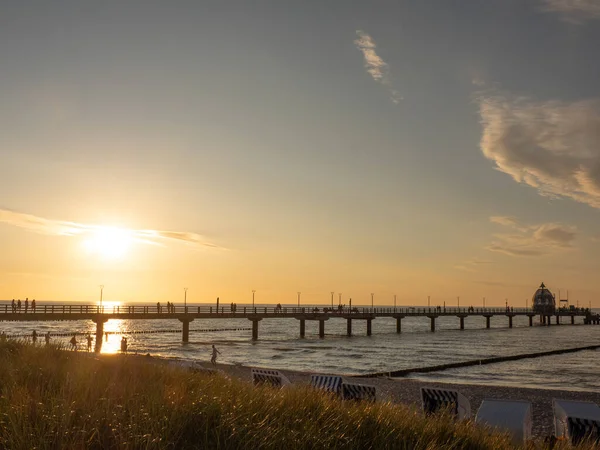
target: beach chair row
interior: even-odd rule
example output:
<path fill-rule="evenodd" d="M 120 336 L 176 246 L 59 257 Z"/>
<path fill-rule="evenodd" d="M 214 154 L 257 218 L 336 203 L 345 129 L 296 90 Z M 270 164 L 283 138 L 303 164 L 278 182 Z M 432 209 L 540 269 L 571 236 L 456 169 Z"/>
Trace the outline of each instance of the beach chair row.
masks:
<path fill-rule="evenodd" d="M 574 445 L 585 439 L 591 439 L 600 442 L 600 407 L 593 402 L 552 399 L 553 406 L 555 434 L 556 439 L 570 440 Z M 508 432 L 517 445 L 532 439 L 532 406 L 529 401 L 515 400 L 484 399 L 475 417 L 475 422 Z M 421 396 L 423 409 L 426 414 L 430 414 L 443 410 L 447 410 L 454 414 L 458 419 L 470 419 L 471 411 L 469 400 L 457 391 L 437 388 L 421 387 Z"/>
<path fill-rule="evenodd" d="M 376 401 L 376 387 L 368 385 L 354 383 L 344 382 L 342 377 L 338 376 L 320 375 L 311 375 L 311 386 L 317 389 L 332 393 L 345 400 L 368 401 Z M 252 368 L 251 371 L 254 386 L 261 385 L 269 385 L 275 387 L 283 387 L 291 383 L 286 376 L 277 370 L 263 369 Z"/>

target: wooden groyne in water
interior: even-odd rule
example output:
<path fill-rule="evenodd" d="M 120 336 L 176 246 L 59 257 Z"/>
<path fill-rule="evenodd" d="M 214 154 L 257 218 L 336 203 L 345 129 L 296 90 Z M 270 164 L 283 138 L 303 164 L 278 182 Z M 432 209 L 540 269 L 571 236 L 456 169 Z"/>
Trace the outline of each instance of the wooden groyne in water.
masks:
<path fill-rule="evenodd" d="M 415 373 L 427 373 L 441 371 L 456 368 L 460 368 L 480 365 L 484 365 L 502 362 L 513 361 L 530 358 L 534 358 L 576 352 L 587 350 L 595 350 L 600 348 L 600 345 L 590 345 L 588 346 L 531 353 L 478 359 L 460 362 L 437 365 L 417 368 L 405 369 L 394 371 L 360 375 L 356 375 L 356 377 L 366 378 L 385 377 L 401 377 Z"/>

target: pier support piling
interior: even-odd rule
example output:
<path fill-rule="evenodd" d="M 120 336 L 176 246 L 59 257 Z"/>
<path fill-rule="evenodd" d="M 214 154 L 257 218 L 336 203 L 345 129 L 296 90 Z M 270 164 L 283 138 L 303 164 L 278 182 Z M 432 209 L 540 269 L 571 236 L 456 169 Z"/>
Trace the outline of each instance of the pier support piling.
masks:
<path fill-rule="evenodd" d="M 547 326 L 550 326 L 551 324 L 551 316 L 547 316 L 546 322 Z"/>
<path fill-rule="evenodd" d="M 348 318 L 347 321 L 347 336 L 352 336 L 352 319 Z"/>
<path fill-rule="evenodd" d="M 509 322 L 509 328 L 513 328 L 513 318 L 512 316 L 508 316 Z"/>
<path fill-rule="evenodd" d="M 436 316 L 429 316 L 430 318 L 431 323 L 430 326 L 431 332 L 435 332 L 436 326 L 435 322 Z"/>
<path fill-rule="evenodd" d="M 571 315 L 571 325 L 574 325 L 575 323 L 575 316 L 573 315 Z"/>
<path fill-rule="evenodd" d="M 258 325 L 260 320 L 263 320 L 261 319 L 250 319 L 252 322 L 252 340 L 254 341 L 258 340 Z"/>
<path fill-rule="evenodd" d="M 491 316 L 485 316 L 486 320 L 486 328 L 489 329 L 490 329 L 491 325 Z"/>
<path fill-rule="evenodd" d="M 529 326 L 532 327 L 533 325 L 533 316 L 529 315 L 531 316 L 528 316 L 529 320 Z"/>
<path fill-rule="evenodd" d="M 371 336 L 372 332 L 372 319 L 367 319 L 367 336 Z"/>
<path fill-rule="evenodd" d="M 94 324 L 95 323 L 96 323 L 95 346 L 95 352 L 98 353 L 101 351 L 104 332 L 104 323 L 108 320 L 101 317 L 97 317 L 99 318 L 93 319 Z"/>
<path fill-rule="evenodd" d="M 460 330 L 464 330 L 464 316 L 459 316 L 460 322 Z"/>
<path fill-rule="evenodd" d="M 560 325 L 560 316 L 558 315 L 556 315 L 556 325 Z"/>
<path fill-rule="evenodd" d="M 325 334 L 325 320 L 319 320 L 319 336 L 320 338 L 324 338 Z"/>
<path fill-rule="evenodd" d="M 189 325 L 192 320 L 193 322 L 193 319 L 183 319 L 179 318 L 180 322 L 182 322 L 183 326 L 182 335 L 182 342 L 186 343 L 189 342 Z"/>
<path fill-rule="evenodd" d="M 305 321 L 304 319 L 300 319 L 300 337 L 303 338 L 305 337 Z"/>
<path fill-rule="evenodd" d="M 401 332 L 401 318 L 397 317 L 396 320 L 396 333 L 400 334 Z"/>

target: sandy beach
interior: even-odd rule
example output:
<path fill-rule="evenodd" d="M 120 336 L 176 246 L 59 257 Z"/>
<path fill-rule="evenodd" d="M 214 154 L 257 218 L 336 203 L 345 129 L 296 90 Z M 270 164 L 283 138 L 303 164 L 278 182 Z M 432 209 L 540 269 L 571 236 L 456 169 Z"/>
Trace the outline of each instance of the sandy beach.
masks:
<path fill-rule="evenodd" d="M 600 393 L 591 393 L 575 391 L 522 388 L 465 384 L 436 383 L 410 379 L 367 378 L 343 376 L 345 380 L 351 380 L 356 383 L 376 386 L 378 400 L 406 404 L 421 408 L 420 387 L 424 386 L 439 387 L 457 390 L 469 399 L 473 419 L 484 398 L 524 400 L 532 402 L 533 418 L 533 431 L 534 437 L 544 437 L 554 434 L 552 403 L 552 398 L 572 400 L 592 401 L 600 405 Z M 218 364 L 216 368 L 233 377 L 251 382 L 251 367 Z M 280 370 L 293 384 L 309 384 L 311 373 Z M 214 368 L 208 363 L 195 363 L 194 365 L 209 368 Z"/>

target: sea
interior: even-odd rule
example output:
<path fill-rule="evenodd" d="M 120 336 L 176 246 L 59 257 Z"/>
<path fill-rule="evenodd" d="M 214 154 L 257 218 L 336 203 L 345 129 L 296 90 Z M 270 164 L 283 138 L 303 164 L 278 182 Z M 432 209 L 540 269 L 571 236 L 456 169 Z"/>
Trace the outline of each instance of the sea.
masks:
<path fill-rule="evenodd" d="M 491 318 L 491 329 L 486 329 L 485 317 L 466 317 L 464 330 L 460 330 L 458 317 L 439 317 L 436 322 L 436 332 L 430 332 L 430 320 L 425 317 L 407 317 L 402 320 L 402 334 L 396 334 L 396 320 L 391 318 L 378 318 L 372 321 L 372 336 L 366 336 L 366 320 L 353 320 L 353 337 L 346 336 L 346 320 L 333 317 L 325 322 L 325 338 L 318 338 L 318 321 L 307 321 L 305 338 L 299 337 L 299 321 L 295 319 L 264 319 L 259 322 L 259 340 L 251 341 L 251 322 L 246 319 L 196 319 L 190 325 L 190 342 L 182 344 L 181 323 L 177 320 L 108 320 L 103 331 L 108 332 L 102 347 L 102 353 L 118 353 L 122 336 L 127 337 L 129 352 L 185 361 L 209 362 L 213 343 L 220 352 L 218 363 L 256 367 L 350 375 L 368 374 L 494 357 L 579 347 L 600 344 L 600 326 L 583 325 L 583 317 L 577 317 L 575 326 L 565 317 L 561 325 L 541 326 L 535 318 L 533 327 L 529 327 L 528 317 L 514 317 L 512 329 L 508 327 L 508 318 L 500 315 Z M 424 374 L 414 374 L 407 378 L 439 382 L 600 392 L 600 351 L 588 350 L 571 353 L 453 369 Z M 22 322 L 0 322 L 0 332 L 29 340 L 34 329 L 40 337 L 38 343 L 43 342 L 43 334 L 49 331 L 53 341 L 67 344 L 72 333 L 95 334 L 95 324 L 90 321 Z M 204 306 L 208 304 L 188 303 L 189 307 Z M 84 352 L 84 339 L 81 335 L 80 346 Z M 38 307 L 50 303 L 38 302 Z"/>

